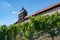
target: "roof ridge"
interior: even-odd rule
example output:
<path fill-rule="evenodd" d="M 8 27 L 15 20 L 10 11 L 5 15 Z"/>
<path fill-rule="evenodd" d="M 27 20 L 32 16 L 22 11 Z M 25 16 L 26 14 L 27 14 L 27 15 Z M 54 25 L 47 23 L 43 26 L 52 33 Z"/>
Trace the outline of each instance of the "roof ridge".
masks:
<path fill-rule="evenodd" d="M 33 14 L 31 15 L 33 16 L 40 12 L 44 12 L 42 11 L 47 10 L 58 5 L 60 5 L 60 2 L 58 2 L 56 3 L 51 5 L 40 10 L 39 10 Z"/>

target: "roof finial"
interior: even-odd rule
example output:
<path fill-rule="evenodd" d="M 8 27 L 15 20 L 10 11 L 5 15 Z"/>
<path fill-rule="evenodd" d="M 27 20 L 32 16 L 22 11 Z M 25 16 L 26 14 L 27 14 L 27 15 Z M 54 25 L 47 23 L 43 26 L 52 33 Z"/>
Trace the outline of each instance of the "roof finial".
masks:
<path fill-rule="evenodd" d="M 23 6 L 22 9 L 19 11 L 25 10 Z"/>
<path fill-rule="evenodd" d="M 24 10 L 24 7 L 22 7 L 22 10 Z"/>

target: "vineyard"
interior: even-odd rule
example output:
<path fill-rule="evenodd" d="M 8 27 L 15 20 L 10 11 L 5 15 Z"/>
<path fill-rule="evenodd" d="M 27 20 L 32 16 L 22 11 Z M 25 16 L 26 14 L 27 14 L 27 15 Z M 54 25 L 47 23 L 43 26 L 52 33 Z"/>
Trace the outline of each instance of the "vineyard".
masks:
<path fill-rule="evenodd" d="M 48 34 L 51 38 L 53 40 L 54 40 L 54 37 L 60 34 L 60 14 L 57 12 L 55 12 L 55 13 L 51 15 L 47 15 L 43 16 L 39 15 L 35 17 L 31 17 L 33 16 L 29 17 L 30 22 L 29 20 L 29 22 L 25 22 L 18 24 L 13 24 L 9 26 L 1 25 L 0 26 L 0 40 L 34 40 L 40 37 L 41 36 L 45 36 L 44 35 L 44 34 Z M 42 35 L 42 34 L 43 34 L 43 35 Z"/>

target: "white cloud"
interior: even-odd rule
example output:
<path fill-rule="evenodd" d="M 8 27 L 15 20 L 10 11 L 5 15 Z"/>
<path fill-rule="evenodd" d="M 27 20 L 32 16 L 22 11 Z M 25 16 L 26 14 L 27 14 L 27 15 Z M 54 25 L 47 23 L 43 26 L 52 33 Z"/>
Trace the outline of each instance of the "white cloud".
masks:
<path fill-rule="evenodd" d="M 15 11 L 10 12 L 13 14 L 17 14 L 19 12 Z"/>
<path fill-rule="evenodd" d="M 7 4 L 7 6 L 12 6 L 9 4 Z"/>
<path fill-rule="evenodd" d="M 9 6 L 8 7 L 12 5 L 7 2 L 3 2 L 1 3 L 5 6 Z"/>

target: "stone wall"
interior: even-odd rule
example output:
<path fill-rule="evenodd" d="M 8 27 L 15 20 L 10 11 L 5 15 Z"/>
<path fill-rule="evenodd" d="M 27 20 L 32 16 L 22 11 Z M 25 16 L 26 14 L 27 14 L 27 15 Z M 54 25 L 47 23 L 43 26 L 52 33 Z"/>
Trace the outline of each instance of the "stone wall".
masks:
<path fill-rule="evenodd" d="M 48 36 L 46 37 L 38 38 L 35 40 L 52 40 L 52 38 Z M 59 35 L 55 37 L 54 36 L 54 40 L 60 40 L 60 35 Z"/>

